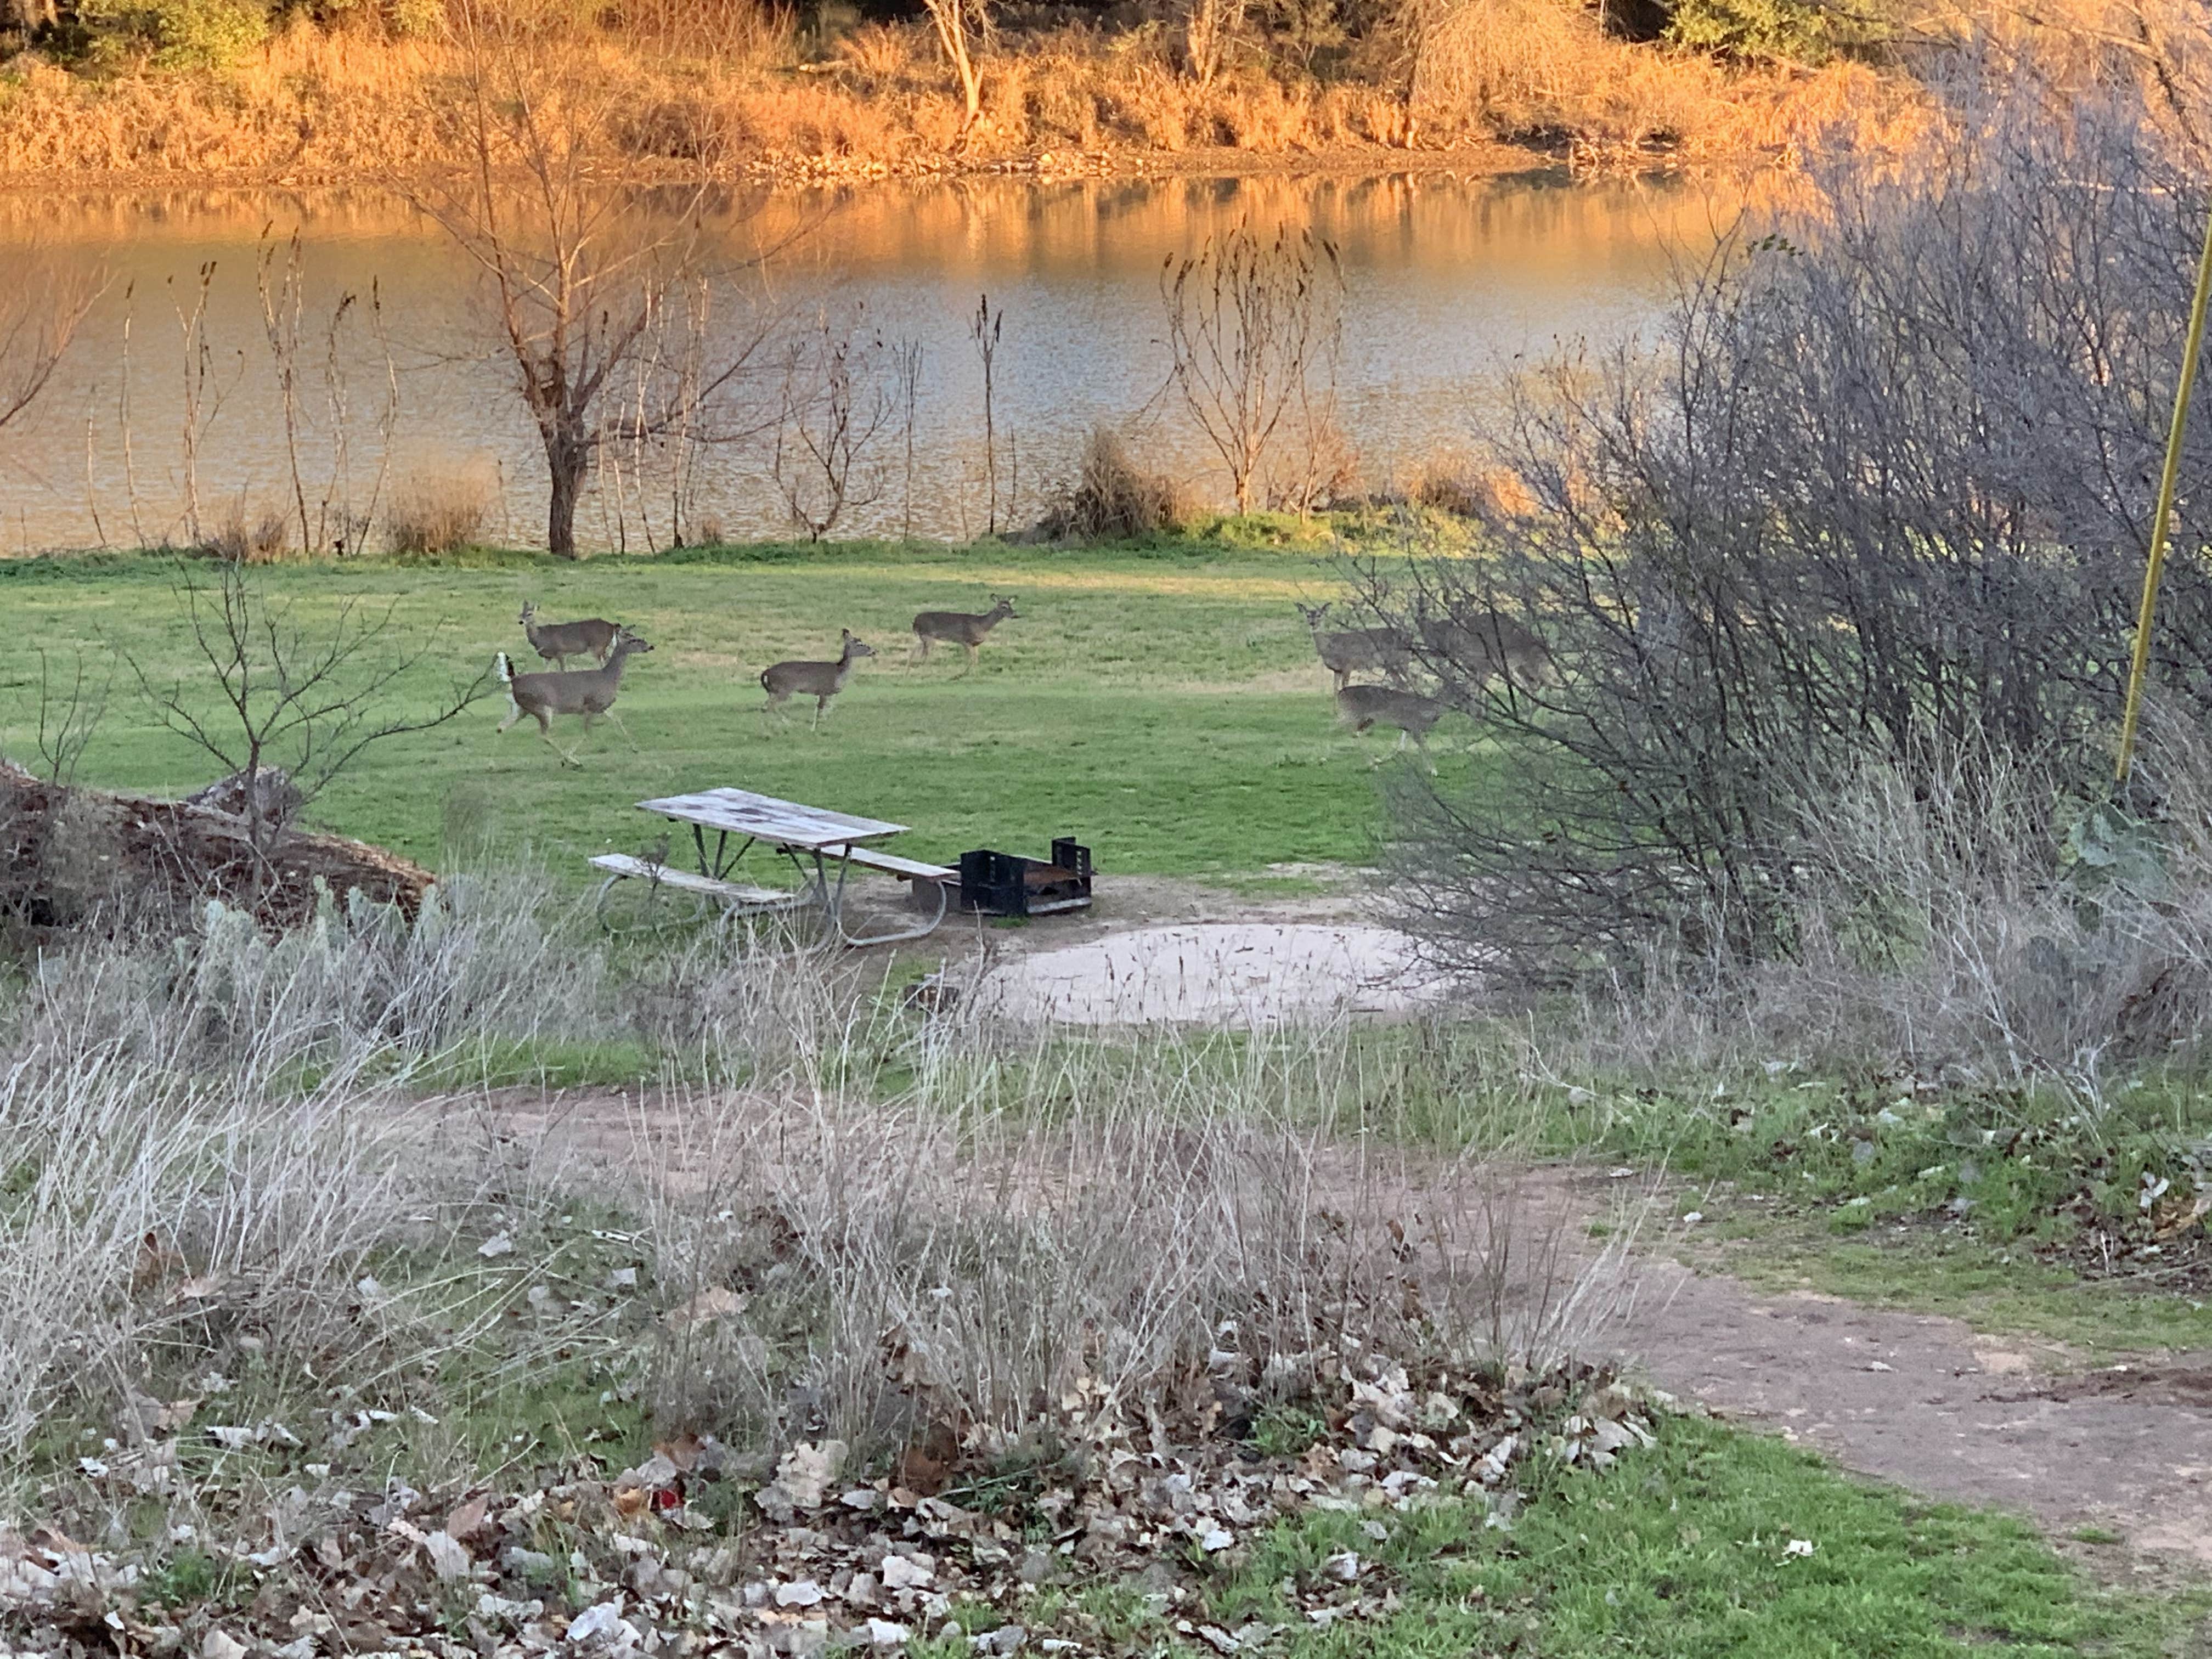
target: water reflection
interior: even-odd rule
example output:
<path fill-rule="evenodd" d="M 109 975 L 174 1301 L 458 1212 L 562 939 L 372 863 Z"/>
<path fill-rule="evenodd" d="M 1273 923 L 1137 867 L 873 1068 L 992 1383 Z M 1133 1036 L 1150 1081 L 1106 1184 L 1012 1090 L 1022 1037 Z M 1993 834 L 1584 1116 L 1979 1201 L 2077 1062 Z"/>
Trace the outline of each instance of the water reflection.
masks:
<path fill-rule="evenodd" d="M 1566 337 L 1612 338 L 1649 322 L 1675 258 L 1703 251 L 1740 198 L 1698 186 L 1401 177 L 1372 179 L 1031 182 L 1007 179 L 722 196 L 709 204 L 708 228 L 762 315 L 859 317 L 871 336 L 920 343 L 925 361 L 916 411 L 914 513 L 920 534 L 972 534 L 982 514 L 980 371 L 966 326 L 983 291 L 1006 313 L 996 384 L 1000 428 L 1012 435 L 1024 517 L 1099 420 L 1125 424 L 1138 451 L 1212 493 L 1219 483 L 1165 397 L 1158 280 L 1163 262 L 1237 222 L 1308 224 L 1341 249 L 1346 284 L 1340 388 L 1342 416 L 1370 476 L 1403 475 L 1465 433 L 1470 416 L 1510 360 Z M 370 192 L 212 192 L 0 198 L 0 234 L 67 268 L 102 270 L 108 288 L 34 418 L 3 436 L 9 550 L 183 538 L 191 495 L 203 522 L 292 499 L 291 462 L 253 270 L 261 239 L 301 235 L 304 250 L 301 465 L 310 494 L 343 494 L 356 510 L 422 477 L 477 476 L 497 498 L 489 532 L 519 543 L 542 538 L 543 465 L 506 365 L 487 349 L 477 275 L 433 225 L 396 198 Z M 781 532 L 785 511 L 769 480 L 764 441 L 714 448 L 698 459 L 691 514 L 735 536 Z M 186 321 L 202 266 L 212 261 L 197 478 L 185 465 Z M 888 435 L 870 461 L 880 474 L 840 532 L 896 531 L 906 509 L 902 455 Z M 587 544 L 635 545 L 665 523 L 635 517 L 601 488 L 579 518 Z M 345 293 L 361 296 L 333 346 L 324 334 Z"/>

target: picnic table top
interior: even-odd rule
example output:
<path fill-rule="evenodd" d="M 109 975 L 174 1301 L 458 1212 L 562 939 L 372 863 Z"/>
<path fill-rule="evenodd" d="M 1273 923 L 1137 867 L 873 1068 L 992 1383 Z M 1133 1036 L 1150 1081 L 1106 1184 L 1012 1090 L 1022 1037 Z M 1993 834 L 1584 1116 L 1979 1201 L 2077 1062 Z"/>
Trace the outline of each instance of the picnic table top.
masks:
<path fill-rule="evenodd" d="M 818 851 L 839 845 L 875 840 L 905 832 L 908 826 L 841 813 L 732 787 L 726 787 L 640 802 L 641 810 L 717 830 L 749 836 L 774 845 Z"/>

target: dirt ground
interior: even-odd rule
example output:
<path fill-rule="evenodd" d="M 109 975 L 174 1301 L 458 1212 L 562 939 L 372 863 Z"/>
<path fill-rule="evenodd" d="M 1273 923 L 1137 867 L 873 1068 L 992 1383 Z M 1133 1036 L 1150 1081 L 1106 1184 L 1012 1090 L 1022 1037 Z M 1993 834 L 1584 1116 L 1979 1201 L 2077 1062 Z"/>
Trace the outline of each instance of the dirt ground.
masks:
<path fill-rule="evenodd" d="M 1869 1309 L 1834 1296 L 1759 1291 L 1725 1274 L 1698 1272 L 1675 1259 L 1662 1232 L 1633 1256 L 1634 1298 L 1599 1333 L 1596 1344 L 1667 1391 L 1729 1419 L 1766 1426 L 1848 1468 L 1936 1498 L 2021 1511 L 2061 1536 L 2094 1528 L 2136 1549 L 2212 1566 L 2212 1353 L 2167 1353 L 2090 1370 L 2056 1343 L 1990 1338 L 1952 1318 Z M 1608 1170 L 1560 1168 L 1530 1173 L 1536 1204 L 1582 1223 L 1611 1217 L 1618 1206 Z"/>

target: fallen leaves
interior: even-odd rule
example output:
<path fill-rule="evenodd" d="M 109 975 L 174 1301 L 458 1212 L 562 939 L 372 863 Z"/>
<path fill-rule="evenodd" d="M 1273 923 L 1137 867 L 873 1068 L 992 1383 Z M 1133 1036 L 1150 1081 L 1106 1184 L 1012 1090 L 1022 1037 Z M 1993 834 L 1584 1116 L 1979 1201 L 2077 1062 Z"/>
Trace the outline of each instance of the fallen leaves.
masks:
<path fill-rule="evenodd" d="M 1316 1509 L 1349 1513 L 1368 1544 L 1337 1552 L 1284 1583 L 1300 1626 L 1317 1630 L 1390 1617 L 1400 1591 L 1385 1547 L 1400 1517 L 1444 1499 L 1476 1504 L 1493 1528 L 1513 1524 L 1515 1469 L 1536 1452 L 1596 1470 L 1650 1443 L 1645 1403 L 1602 1375 L 1578 1367 L 1511 1381 L 1408 1366 L 1350 1344 L 1261 1365 L 1225 1329 L 1202 1372 L 1153 1400 L 1133 1400 L 1087 1376 L 1065 1389 L 1052 1434 L 1019 1445 L 985 1426 L 926 1420 L 887 1467 L 860 1470 L 844 1442 L 823 1437 L 787 1446 L 749 1502 L 714 1509 L 738 1519 L 735 1536 L 718 1534 L 691 1498 L 725 1472 L 726 1449 L 696 1431 L 668 1436 L 634 1468 L 576 1467 L 572 1478 L 512 1493 L 477 1486 L 434 1499 L 397 1484 L 374 1493 L 294 1488 L 275 1499 L 261 1534 L 212 1549 L 251 1566 L 254 1600 L 197 1629 L 239 1644 L 221 1659 L 306 1659 L 342 1647 L 456 1659 L 453 1619 L 486 1659 L 712 1651 L 756 1659 L 849 1649 L 888 1651 L 961 1630 L 972 1654 L 1093 1656 L 1124 1646 L 1058 1588 L 1115 1583 L 1141 1596 L 1153 1634 L 1192 1652 L 1250 1655 L 1279 1644 L 1280 1627 L 1210 1617 L 1206 1583 L 1281 1519 Z M 27 1542 L 0 1536 L 0 1618 L 168 1617 L 138 1604 L 136 1567 L 49 1532 Z M 1294 1389 L 1319 1438 L 1298 1455 L 1263 1455 L 1249 1437 L 1257 1410 Z M 205 1434 L 228 1450 L 289 1443 L 289 1430 L 264 1422 L 214 1425 Z M 354 1408 L 331 1415 L 337 1435 L 373 1419 L 403 1421 L 404 1414 Z M 174 1449 L 174 1440 L 150 1440 L 100 1462 Z M 133 1634 L 131 1651 L 173 1654 L 176 1647 Z"/>

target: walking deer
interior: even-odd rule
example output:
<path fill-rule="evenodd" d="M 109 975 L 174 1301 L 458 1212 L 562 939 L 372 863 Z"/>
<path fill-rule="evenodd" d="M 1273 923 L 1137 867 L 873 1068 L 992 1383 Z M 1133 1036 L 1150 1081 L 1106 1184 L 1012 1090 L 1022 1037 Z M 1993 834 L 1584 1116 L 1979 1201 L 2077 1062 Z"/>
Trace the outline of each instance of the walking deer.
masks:
<path fill-rule="evenodd" d="M 842 652 L 835 661 L 786 660 L 771 665 L 762 672 L 759 681 L 769 697 L 763 714 L 777 711 L 794 695 L 811 696 L 817 702 L 810 729 L 817 728 L 831 700 L 842 690 L 857 658 L 876 655 L 876 652 L 847 629 L 842 631 Z"/>
<path fill-rule="evenodd" d="M 525 601 L 519 619 L 533 649 L 544 659 L 565 671 L 568 657 L 590 655 L 604 666 L 622 629 L 617 624 L 598 617 L 561 623 L 535 623 L 537 610 L 534 601 Z"/>
<path fill-rule="evenodd" d="M 986 613 L 962 613 L 948 611 L 925 611 L 916 615 L 911 626 L 919 645 L 919 659 L 926 662 L 932 641 L 963 646 L 967 653 L 967 671 L 972 671 L 981 643 L 994 627 L 1006 619 L 1019 617 L 1010 599 L 993 593 L 993 608 Z"/>
<path fill-rule="evenodd" d="M 1382 628 L 1347 630 L 1328 630 L 1322 627 L 1331 607 L 1326 603 L 1317 607 L 1296 606 L 1308 624 L 1318 656 L 1334 678 L 1336 691 L 1345 690 L 1353 673 L 1364 669 L 1383 673 L 1395 682 L 1404 678 L 1413 655 L 1404 639 L 1393 629 Z"/>
<path fill-rule="evenodd" d="M 1341 688 L 1334 695 L 1340 719 L 1361 737 L 1376 725 L 1395 727 L 1401 732 L 1397 749 L 1402 751 L 1409 737 L 1425 756 L 1425 736 L 1446 711 L 1443 704 L 1434 699 L 1389 687 L 1356 684 Z M 1380 757 L 1371 763 L 1380 764 Z"/>
<path fill-rule="evenodd" d="M 558 714 L 580 715 L 586 732 L 602 714 L 611 719 L 635 749 L 635 741 L 613 708 L 628 657 L 653 649 L 647 641 L 620 629 L 604 665 L 592 670 L 515 673 L 507 653 L 498 653 L 495 669 L 510 697 L 510 714 L 495 729 L 501 734 L 526 714 L 536 720 L 542 737 L 568 764 L 581 766 L 573 751 L 562 750 L 550 735 L 550 718 Z"/>

